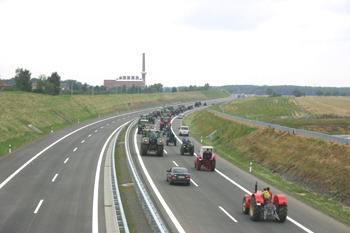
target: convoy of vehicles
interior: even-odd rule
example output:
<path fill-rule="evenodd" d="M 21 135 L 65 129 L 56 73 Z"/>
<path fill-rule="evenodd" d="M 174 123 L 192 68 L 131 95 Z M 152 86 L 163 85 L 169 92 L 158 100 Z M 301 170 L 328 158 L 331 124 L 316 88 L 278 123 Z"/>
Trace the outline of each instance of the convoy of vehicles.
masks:
<path fill-rule="evenodd" d="M 163 132 L 163 138 L 166 134 L 166 145 L 172 144 L 176 146 L 178 141 L 171 128 L 171 117 L 176 115 L 179 120 L 183 118 L 182 112 L 193 107 L 193 105 L 188 107 L 180 106 L 175 110 L 174 108 L 163 108 L 155 110 L 151 114 L 141 117 L 138 124 L 138 134 L 142 133 L 141 146 L 141 155 L 144 156 L 153 153 L 160 157 L 163 156 L 164 141 L 161 135 L 161 129 Z M 249 214 L 251 221 L 258 221 L 262 218 L 273 217 L 279 222 L 285 222 L 287 218 L 287 201 L 285 195 L 275 195 L 268 199 L 264 198 L 263 193 L 257 189 L 257 185 L 256 183 L 255 190 L 251 195 L 245 194 L 242 203 L 242 213 Z M 215 171 L 217 157 L 214 153 L 214 148 L 211 146 L 202 146 L 194 161 L 194 168 L 197 170 L 204 170 Z M 170 185 L 173 184 L 178 183 L 190 185 L 191 180 L 189 170 L 184 167 L 173 167 L 166 171 L 166 181 L 168 181 Z M 183 155 L 188 152 L 192 157 L 194 154 L 194 145 L 190 140 L 186 140 L 183 138 L 180 149 L 180 154 Z M 179 129 L 179 136 L 189 136 L 189 126 L 181 126 Z M 152 124 L 159 115 L 161 117 L 160 130 L 152 129 Z M 196 102 L 195 107 L 201 106 L 202 102 Z M 208 104 L 204 103 L 205 107 Z"/>

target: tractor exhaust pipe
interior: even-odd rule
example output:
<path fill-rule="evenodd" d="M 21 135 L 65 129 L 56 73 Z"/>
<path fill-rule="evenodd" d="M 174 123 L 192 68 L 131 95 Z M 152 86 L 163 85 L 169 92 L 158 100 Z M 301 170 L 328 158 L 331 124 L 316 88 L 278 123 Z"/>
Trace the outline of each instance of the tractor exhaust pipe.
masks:
<path fill-rule="evenodd" d="M 255 193 L 257 193 L 257 186 L 258 186 L 256 181 L 255 188 Z"/>

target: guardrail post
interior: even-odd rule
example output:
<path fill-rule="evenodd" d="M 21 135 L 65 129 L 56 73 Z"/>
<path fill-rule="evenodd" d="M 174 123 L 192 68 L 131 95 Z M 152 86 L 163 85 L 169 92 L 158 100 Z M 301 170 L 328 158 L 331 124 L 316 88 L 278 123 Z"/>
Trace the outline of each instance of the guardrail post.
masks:
<path fill-rule="evenodd" d="M 11 153 L 11 145 L 9 145 L 9 153 Z"/>
<path fill-rule="evenodd" d="M 251 174 L 252 170 L 252 162 L 250 162 L 250 166 L 249 171 Z"/>

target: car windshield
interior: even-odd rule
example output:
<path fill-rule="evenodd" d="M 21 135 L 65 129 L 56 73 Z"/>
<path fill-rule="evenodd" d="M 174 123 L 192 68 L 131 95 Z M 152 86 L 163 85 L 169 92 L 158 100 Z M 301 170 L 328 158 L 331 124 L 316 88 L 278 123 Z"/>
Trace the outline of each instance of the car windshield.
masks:
<path fill-rule="evenodd" d="M 183 169 L 173 169 L 173 173 L 177 173 L 184 174 L 188 173 L 187 170 Z"/>
<path fill-rule="evenodd" d="M 182 130 L 188 130 L 188 127 L 181 127 Z"/>

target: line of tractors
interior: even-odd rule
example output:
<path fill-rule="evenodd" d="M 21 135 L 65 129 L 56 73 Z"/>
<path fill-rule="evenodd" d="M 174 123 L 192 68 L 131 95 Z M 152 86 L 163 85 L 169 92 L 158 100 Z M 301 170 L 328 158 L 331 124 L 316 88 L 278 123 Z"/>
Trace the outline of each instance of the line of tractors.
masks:
<path fill-rule="evenodd" d="M 177 146 L 177 140 L 171 129 L 171 118 L 188 109 L 183 106 L 183 108 L 164 108 L 158 109 L 149 114 L 140 117 L 138 127 L 138 133 L 142 134 L 141 145 L 141 155 L 145 156 L 151 153 L 160 157 L 163 156 L 164 148 L 164 144 Z M 245 194 L 242 203 L 242 213 L 249 214 L 251 221 L 259 221 L 263 218 L 265 219 L 269 216 L 274 217 L 279 222 L 285 222 L 287 218 L 288 207 L 287 200 L 285 195 L 272 195 L 268 198 L 264 197 L 263 192 L 257 189 L 257 182 L 253 194 Z M 215 171 L 217 157 L 214 152 L 214 148 L 211 146 L 202 146 L 194 161 L 194 168 L 197 170 L 204 170 Z M 194 156 L 194 144 L 189 140 L 182 141 L 180 149 L 180 154 L 183 155 L 187 152 L 190 156 Z M 160 130 L 154 128 L 155 119 L 159 116 L 162 119 L 159 126 Z M 196 106 L 200 105 L 196 102 Z M 163 136 L 166 136 L 164 141 Z"/>

